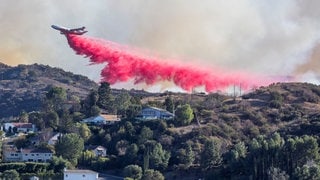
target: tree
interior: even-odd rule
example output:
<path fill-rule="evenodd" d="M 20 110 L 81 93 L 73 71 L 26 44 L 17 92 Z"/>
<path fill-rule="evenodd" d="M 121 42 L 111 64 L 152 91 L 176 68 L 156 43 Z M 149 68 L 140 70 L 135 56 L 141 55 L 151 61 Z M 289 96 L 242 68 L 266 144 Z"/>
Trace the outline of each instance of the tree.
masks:
<path fill-rule="evenodd" d="M 5 133 L 3 130 L 0 130 L 0 140 L 1 140 Z M 0 149 L 1 147 L 1 142 L 0 144 Z"/>
<path fill-rule="evenodd" d="M 6 170 L 2 173 L 1 177 L 5 179 L 6 180 L 6 179 L 10 180 L 8 179 L 13 180 L 18 180 L 20 179 L 19 174 L 16 170 L 12 169 L 8 170 Z"/>
<path fill-rule="evenodd" d="M 116 143 L 116 148 L 118 152 L 118 155 L 125 155 L 126 151 L 128 147 L 128 141 L 124 140 L 121 140 Z"/>
<path fill-rule="evenodd" d="M 135 180 L 140 180 L 142 176 L 142 168 L 140 166 L 136 165 L 129 165 L 125 167 L 123 171 L 123 173 L 125 177 L 129 177 Z"/>
<path fill-rule="evenodd" d="M 141 105 L 133 104 L 131 105 L 129 105 L 128 109 L 126 111 L 126 118 L 129 120 L 134 120 L 141 110 L 142 109 Z"/>
<path fill-rule="evenodd" d="M 149 127 L 143 126 L 140 133 L 138 137 L 138 143 L 141 144 L 145 143 L 148 139 L 149 140 L 153 139 L 153 132 Z"/>
<path fill-rule="evenodd" d="M 58 156 L 62 156 L 63 158 L 68 160 L 74 165 L 78 164 L 77 163 L 77 159 L 81 156 L 81 153 L 84 148 L 84 142 L 82 138 L 79 135 L 73 133 L 67 134 L 66 134 L 59 138 L 61 139 L 55 144 L 56 153 Z"/>
<path fill-rule="evenodd" d="M 131 100 L 130 102 L 131 96 L 127 93 L 129 92 L 121 92 L 120 94 L 115 97 L 114 105 L 117 112 L 117 114 L 124 115 L 125 115 L 126 110 L 128 109 L 130 104 L 131 104 Z"/>
<path fill-rule="evenodd" d="M 102 82 L 99 87 L 98 89 L 98 93 L 99 97 L 97 104 L 100 108 L 107 110 L 109 113 L 113 113 L 114 112 L 114 108 L 113 104 L 114 102 L 114 98 L 111 92 L 110 84 L 106 82 Z"/>
<path fill-rule="evenodd" d="M 278 168 L 272 167 L 270 167 L 267 173 L 268 175 L 268 180 L 287 180 L 289 179 L 289 175 L 285 174 L 287 173 Z"/>
<path fill-rule="evenodd" d="M 221 152 L 221 144 L 220 140 L 216 139 L 209 139 L 205 142 L 203 150 L 201 154 L 201 165 L 204 170 L 212 169 L 221 165 L 222 161 Z"/>
<path fill-rule="evenodd" d="M 243 172 L 246 172 L 247 167 L 248 169 L 247 158 L 246 160 L 247 154 L 247 148 L 244 143 L 242 141 L 238 143 L 234 145 L 234 146 L 227 154 L 226 152 L 226 156 L 225 156 L 229 166 L 228 166 L 230 173 L 230 175 L 236 175 L 243 174 Z"/>
<path fill-rule="evenodd" d="M 30 112 L 28 116 L 29 116 L 29 122 L 33 124 L 35 124 L 36 127 L 40 130 L 44 129 L 45 127 L 45 123 L 43 117 L 43 113 L 39 112 Z"/>
<path fill-rule="evenodd" d="M 164 105 L 166 110 L 172 113 L 173 113 L 174 109 L 174 103 L 172 98 L 171 97 L 167 97 L 165 100 Z"/>
<path fill-rule="evenodd" d="M 136 134 L 135 125 L 134 127 L 130 121 L 126 121 L 124 125 L 125 130 L 126 138 L 128 141 L 133 140 L 135 138 Z"/>
<path fill-rule="evenodd" d="M 129 164 L 134 163 L 134 162 L 138 156 L 138 152 L 139 150 L 138 146 L 134 143 L 132 144 L 126 149 L 125 158 L 124 158 L 127 164 Z"/>
<path fill-rule="evenodd" d="M 237 143 L 234 147 L 230 152 L 231 152 L 231 155 L 232 161 L 237 161 L 241 158 L 245 158 L 247 154 L 247 149 L 244 143 L 245 142 L 240 141 L 242 142 Z"/>
<path fill-rule="evenodd" d="M 23 110 L 20 115 L 19 118 L 19 122 L 26 123 L 29 121 L 29 117 L 27 112 Z"/>
<path fill-rule="evenodd" d="M 50 162 L 49 169 L 53 169 L 55 173 L 63 173 L 64 168 L 68 168 L 68 169 L 72 168 L 72 164 L 71 163 L 60 156 L 59 157 L 55 156 L 53 156 L 51 161 Z"/>
<path fill-rule="evenodd" d="M 194 117 L 193 111 L 190 106 L 189 104 L 184 104 L 186 105 L 178 106 L 178 107 L 175 112 L 175 120 L 177 125 L 184 126 L 190 124 L 192 120 Z"/>
<path fill-rule="evenodd" d="M 178 152 L 178 158 L 180 163 L 179 166 L 183 169 L 187 169 L 191 166 L 195 159 L 195 157 L 194 153 L 190 144 L 187 144 L 186 148 L 184 149 L 180 149 Z"/>
<path fill-rule="evenodd" d="M 194 161 L 195 159 L 195 155 L 190 144 L 187 144 L 186 151 L 185 165 L 188 167 L 190 167 Z"/>
<path fill-rule="evenodd" d="M 29 140 L 24 137 L 20 137 L 22 138 L 18 138 L 17 141 L 16 139 L 14 143 L 15 145 L 18 149 L 23 148 L 25 148 L 31 145 L 31 144 L 30 140 Z"/>
<path fill-rule="evenodd" d="M 70 107 L 70 111 L 73 113 L 82 111 L 81 110 L 81 107 L 80 102 L 81 102 L 79 97 L 75 95 L 71 95 L 69 99 L 72 103 L 73 103 L 71 109 Z"/>
<path fill-rule="evenodd" d="M 59 122 L 59 117 L 57 113 L 58 112 L 52 111 L 47 112 L 45 115 L 45 119 L 44 117 L 45 121 L 46 127 L 50 127 L 55 130 L 57 130 Z"/>
<path fill-rule="evenodd" d="M 284 145 L 287 160 L 286 165 L 287 171 L 290 176 L 292 175 L 294 171 L 297 167 L 301 167 L 307 163 L 309 161 L 318 161 L 319 159 L 319 147 L 317 141 L 317 139 L 311 136 L 305 135 L 301 137 L 290 138 L 286 141 L 285 146 Z"/>
<path fill-rule="evenodd" d="M 59 127 L 59 132 L 66 133 L 70 133 L 75 131 L 73 131 L 74 125 L 73 120 L 71 114 L 70 116 L 70 112 L 66 109 L 62 109 L 61 111 L 60 109 Z"/>
<path fill-rule="evenodd" d="M 96 158 L 96 154 L 92 151 L 91 150 L 87 150 L 83 152 L 82 153 L 82 159 L 81 159 L 83 164 L 87 165 L 91 165 L 93 159 Z"/>
<path fill-rule="evenodd" d="M 161 144 L 160 143 L 156 143 L 153 149 L 150 153 L 150 167 L 154 169 L 165 170 L 167 168 L 169 161 L 169 160 L 171 156 L 170 152 L 166 151 L 163 149 Z"/>
<path fill-rule="evenodd" d="M 62 108 L 63 103 L 67 100 L 67 94 L 65 89 L 61 87 L 52 87 L 46 94 L 45 107 L 47 108 L 44 110 L 48 111 L 52 110 L 57 111 Z"/>
<path fill-rule="evenodd" d="M 163 180 L 165 179 L 161 172 L 156 170 L 150 169 L 149 169 L 145 171 L 142 177 L 142 180 Z"/>
<path fill-rule="evenodd" d="M 91 90 L 91 91 L 88 95 L 85 100 L 81 101 L 81 109 L 87 117 L 92 116 L 92 114 L 91 116 L 93 110 L 92 109 L 93 106 L 97 106 L 98 98 L 99 100 L 99 95 L 97 91 L 95 90 Z"/>
<path fill-rule="evenodd" d="M 320 168 L 317 164 L 313 164 L 307 165 L 307 164 L 301 167 L 302 168 L 298 167 L 295 171 L 295 174 L 293 175 L 297 178 L 295 179 L 304 180 L 315 180 L 320 179 Z"/>
<path fill-rule="evenodd" d="M 82 138 L 86 141 L 87 140 L 90 138 L 91 134 L 91 132 L 89 128 L 85 123 L 81 123 L 79 129 L 79 133 L 81 137 Z"/>
<path fill-rule="evenodd" d="M 90 111 L 90 116 L 98 116 L 101 112 L 100 108 L 96 105 L 92 105 L 94 106 L 91 106 Z"/>

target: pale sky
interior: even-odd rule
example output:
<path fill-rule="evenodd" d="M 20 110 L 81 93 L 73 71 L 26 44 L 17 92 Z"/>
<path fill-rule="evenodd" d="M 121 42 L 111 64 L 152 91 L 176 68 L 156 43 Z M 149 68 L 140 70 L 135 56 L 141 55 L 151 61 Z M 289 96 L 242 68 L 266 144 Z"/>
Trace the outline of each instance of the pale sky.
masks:
<path fill-rule="evenodd" d="M 174 57 L 184 62 L 190 62 L 201 67 L 221 67 L 227 69 L 231 72 L 236 70 L 271 76 L 295 76 L 297 80 L 306 82 L 319 83 L 320 79 L 320 23 L 319 19 L 320 15 L 320 1 L 314 0 L 305 1 L 301 0 L 204 0 L 200 1 L 190 0 L 98 0 L 87 1 L 83 0 L 2 0 L 0 4 L 0 61 L 10 65 L 39 63 L 61 68 L 65 70 L 84 75 L 97 82 L 100 80 L 100 70 L 102 66 L 88 66 L 88 60 L 76 55 L 69 47 L 65 37 L 49 27 L 53 24 L 61 25 L 71 28 L 85 26 L 89 32 L 86 35 L 105 39 L 153 52 L 164 57 Z M 131 88 L 135 87 L 126 82 L 115 86 Z"/>

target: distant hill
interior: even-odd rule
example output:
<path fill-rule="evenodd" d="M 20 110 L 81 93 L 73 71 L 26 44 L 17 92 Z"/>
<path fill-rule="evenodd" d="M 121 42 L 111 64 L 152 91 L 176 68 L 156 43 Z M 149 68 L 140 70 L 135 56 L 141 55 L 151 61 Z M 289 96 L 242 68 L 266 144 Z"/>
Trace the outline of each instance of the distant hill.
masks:
<path fill-rule="evenodd" d="M 253 138 L 260 134 L 267 135 L 277 131 L 286 134 L 300 135 L 305 134 L 316 135 L 320 135 L 320 86 L 314 84 L 293 82 L 291 83 L 275 83 L 265 87 L 261 87 L 240 97 L 233 97 L 215 93 L 206 95 L 200 94 L 194 94 L 174 93 L 168 94 L 173 98 L 175 102 L 181 101 L 190 104 L 193 109 L 196 110 L 196 120 L 189 126 L 175 128 L 171 128 L 172 131 L 183 134 L 192 134 L 192 136 L 198 136 L 202 134 L 221 137 L 230 142 L 247 139 Z M 164 93 L 153 97 L 149 97 L 142 100 L 144 102 L 152 100 L 164 102 L 164 99 L 168 96 Z M 199 122 L 200 126 L 196 123 Z"/>
<path fill-rule="evenodd" d="M 41 106 L 41 100 L 49 89 L 54 86 L 62 87 L 68 91 L 68 95 L 75 95 L 81 98 L 85 97 L 89 93 L 91 89 L 98 89 L 98 84 L 84 76 L 80 75 L 76 75 L 70 72 L 67 72 L 59 68 L 55 68 L 45 65 L 36 64 L 28 65 L 20 65 L 12 67 L 2 63 L 0 63 L 0 118 L 3 118 L 13 116 L 18 116 L 23 109 L 27 112 L 40 110 Z"/>

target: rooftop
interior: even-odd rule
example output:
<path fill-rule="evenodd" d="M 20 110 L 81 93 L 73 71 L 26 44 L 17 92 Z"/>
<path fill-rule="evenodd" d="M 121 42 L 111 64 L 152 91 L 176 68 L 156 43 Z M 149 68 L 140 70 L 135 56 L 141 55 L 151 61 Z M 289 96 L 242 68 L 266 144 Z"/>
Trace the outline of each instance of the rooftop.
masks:
<path fill-rule="evenodd" d="M 92 174 L 96 174 L 99 173 L 91 170 L 83 169 L 75 169 L 73 170 L 64 170 L 64 173 L 81 173 Z"/>

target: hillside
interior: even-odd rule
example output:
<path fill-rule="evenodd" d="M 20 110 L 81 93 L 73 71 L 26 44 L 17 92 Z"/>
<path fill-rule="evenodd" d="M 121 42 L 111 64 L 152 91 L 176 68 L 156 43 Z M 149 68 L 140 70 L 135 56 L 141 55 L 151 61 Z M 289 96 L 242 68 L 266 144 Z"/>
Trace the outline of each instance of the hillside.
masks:
<path fill-rule="evenodd" d="M 67 90 L 69 96 L 73 95 L 77 96 L 81 98 L 85 97 L 91 89 L 96 89 L 99 85 L 90 80 L 86 77 L 81 75 L 76 75 L 70 72 L 67 72 L 61 69 L 39 64 L 25 65 L 20 65 L 12 67 L 1 63 L 0 68 L 0 118 L 2 118 L 19 115 L 22 110 L 25 110 L 27 112 L 38 110 L 41 108 L 41 100 L 44 96 L 47 90 L 54 86 L 62 87 Z"/>
<path fill-rule="evenodd" d="M 282 175 L 288 177 L 298 177 L 306 171 L 300 168 L 308 168 L 310 163 L 320 161 L 319 147 L 320 117 L 320 86 L 306 83 L 277 83 L 258 88 L 240 97 L 234 97 L 217 93 L 191 93 L 193 94 L 168 92 L 160 93 L 150 93 L 143 90 L 137 90 L 111 89 L 112 98 L 108 95 L 110 88 L 106 83 L 99 86 L 85 77 L 66 72 L 60 69 L 41 65 L 20 65 L 15 68 L 0 64 L 1 93 L 0 104 L 2 117 L 17 115 L 23 110 L 28 111 L 39 110 L 41 106 L 41 99 L 52 86 L 59 86 L 67 90 L 69 96 L 74 95 L 80 97 L 83 101 L 77 110 L 61 111 L 62 106 L 56 106 L 57 118 L 50 119 L 51 112 L 39 112 L 41 119 L 30 115 L 28 120 L 45 130 L 49 127 L 59 132 L 79 133 L 83 140 L 86 145 L 101 145 L 107 148 L 107 158 L 82 158 L 77 160 L 79 167 L 102 171 L 109 170 L 122 177 L 122 169 L 134 164 L 143 167 L 147 164 L 152 169 L 158 170 L 168 179 L 197 179 L 201 178 L 212 179 L 265 179 L 271 175 Z M 105 106 L 107 111 L 116 112 L 123 117 L 119 123 L 104 126 L 86 125 L 77 126 L 80 118 L 92 116 L 92 111 Z M 161 119 L 146 121 L 140 121 L 135 118 L 141 109 L 149 106 L 162 108 L 175 113 L 175 118 L 168 120 Z M 70 148 L 58 149 L 57 156 L 64 154 Z M 100 89 L 96 92 L 93 92 L 86 98 L 91 89 Z M 320 166 L 313 164 L 319 169 L 317 177 L 320 177 Z M 180 123 L 187 119 L 191 120 L 186 123 Z M 182 107 L 187 107 L 188 111 L 183 111 Z M 70 160 L 70 155 L 62 158 Z"/>
<path fill-rule="evenodd" d="M 171 128 L 172 131 L 183 136 L 196 136 L 200 135 L 221 137 L 230 143 L 242 140 L 248 140 L 255 137 L 260 134 L 268 135 L 274 132 L 281 132 L 285 134 L 304 135 L 302 134 L 319 135 L 320 125 L 318 122 L 320 118 L 320 87 L 314 84 L 302 83 L 276 83 L 266 87 L 262 87 L 235 99 L 232 97 L 214 93 L 206 95 L 200 94 L 187 94 L 179 93 L 163 94 L 156 97 L 142 99 L 142 102 L 153 101 L 157 101 L 164 102 L 165 98 L 170 96 L 177 102 L 187 103 L 191 105 L 196 115 L 196 120 L 189 126 L 185 127 Z"/>

